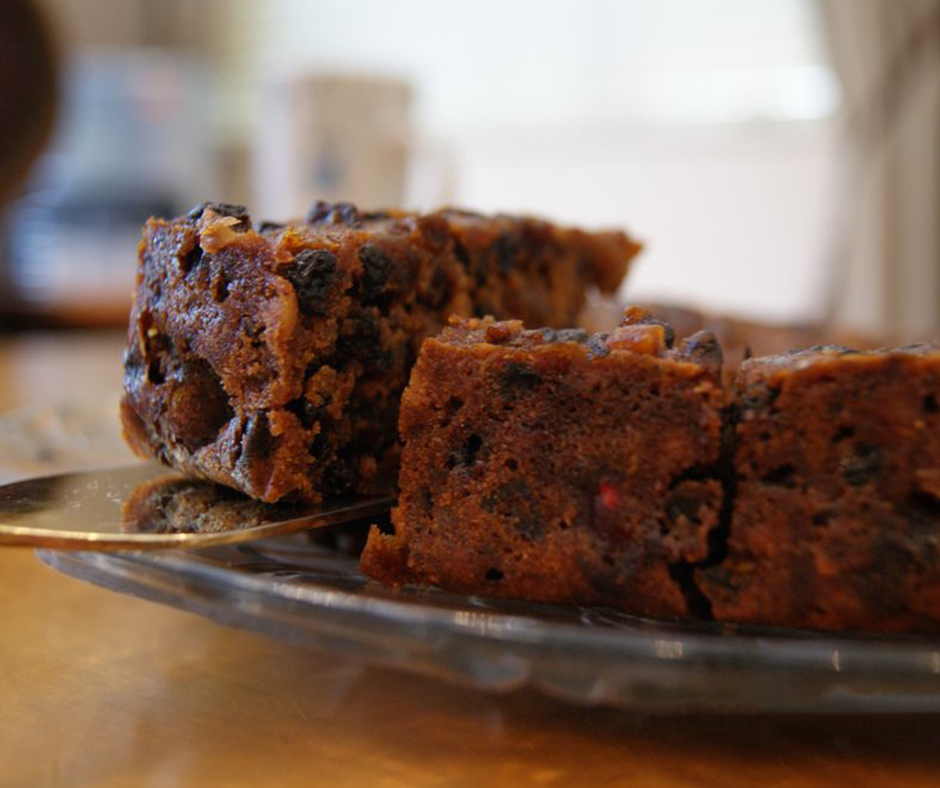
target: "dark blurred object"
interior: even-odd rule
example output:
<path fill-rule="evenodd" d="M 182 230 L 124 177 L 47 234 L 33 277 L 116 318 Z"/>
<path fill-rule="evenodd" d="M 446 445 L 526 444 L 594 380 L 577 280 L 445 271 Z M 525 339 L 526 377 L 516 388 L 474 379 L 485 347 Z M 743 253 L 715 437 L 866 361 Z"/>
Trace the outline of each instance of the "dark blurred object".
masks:
<path fill-rule="evenodd" d="M 47 27 L 36 7 L 27 0 L 4 0 L 0 5 L 0 208 L 25 176 L 30 165 L 42 148 L 52 127 L 56 103 L 57 64 Z"/>

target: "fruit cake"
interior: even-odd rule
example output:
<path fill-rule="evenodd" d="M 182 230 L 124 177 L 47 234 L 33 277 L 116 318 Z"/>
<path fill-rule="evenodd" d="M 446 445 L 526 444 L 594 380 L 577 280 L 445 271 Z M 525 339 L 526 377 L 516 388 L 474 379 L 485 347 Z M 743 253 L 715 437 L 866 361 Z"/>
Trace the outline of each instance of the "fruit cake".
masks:
<path fill-rule="evenodd" d="M 747 358 L 780 354 L 788 351 L 823 344 L 843 344 L 859 349 L 873 349 L 884 345 L 872 337 L 821 323 L 771 323 L 745 319 L 715 312 L 705 312 L 686 307 L 663 303 L 645 303 L 641 306 L 654 316 L 673 326 L 678 337 L 686 336 L 701 330 L 710 330 L 716 335 L 722 348 L 724 373 L 727 386 L 730 390 L 739 365 Z"/>
<path fill-rule="evenodd" d="M 735 498 L 725 554 L 713 555 L 714 566 L 698 571 L 698 580 L 717 620 L 827 629 L 883 631 L 940 631 L 940 343 L 888 351 L 861 352 L 830 346 L 746 361 L 737 375 L 735 401 Z"/>
<path fill-rule="evenodd" d="M 445 210 L 423 215 L 394 212 L 365 213 L 348 204 L 316 204 L 304 223 L 287 226 L 266 222 L 254 227 L 243 207 L 209 202 L 173 221 L 150 219 L 144 230 L 125 360 L 125 388 L 121 409 L 125 435 L 134 451 L 193 474 L 232 486 L 257 499 L 311 501 L 352 490 L 371 492 L 394 487 L 399 454 L 396 432 L 399 399 L 423 337 L 438 331 L 450 314 L 512 316 L 533 324 L 564 325 L 574 321 L 590 285 L 610 294 L 617 288 L 639 246 L 622 232 L 592 233 L 560 228 L 540 220 Z"/>
<path fill-rule="evenodd" d="M 398 506 L 392 512 L 393 534 L 372 529 L 361 562 L 364 573 L 389 585 L 430 584 L 454 591 L 550 602 L 603 603 L 647 615 L 683 615 L 697 612 L 702 601 L 691 582 L 694 567 L 709 555 L 709 534 L 717 527 L 723 496 L 720 469 L 723 397 L 720 350 L 711 333 L 695 334 L 674 347 L 671 329 L 632 309 L 621 326 L 609 334 L 589 335 L 581 330 L 525 329 L 521 321 L 455 320 L 440 335 L 425 341 L 402 400 L 400 428 L 404 445 Z"/>

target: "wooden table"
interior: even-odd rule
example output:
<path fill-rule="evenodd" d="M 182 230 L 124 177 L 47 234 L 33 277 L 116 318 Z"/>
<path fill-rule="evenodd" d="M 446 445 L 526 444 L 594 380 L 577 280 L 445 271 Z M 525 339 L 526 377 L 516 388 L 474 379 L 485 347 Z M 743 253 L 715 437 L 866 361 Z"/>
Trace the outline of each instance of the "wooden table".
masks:
<path fill-rule="evenodd" d="M 0 548 L 0 784 L 3 788 L 47 786 L 358 786 L 592 785 L 617 786 L 940 786 L 940 717 L 874 717 L 659 717 L 569 706 L 529 691 L 494 697 L 401 673 L 348 663 L 335 656 L 294 647 L 247 632 L 224 628 L 192 615 L 98 589 L 44 567 L 28 549 Z M 59 400 L 73 393 L 112 395 L 119 384 L 120 339 L 107 335 L 88 337 L 22 337 L 0 340 L 0 407 Z"/>

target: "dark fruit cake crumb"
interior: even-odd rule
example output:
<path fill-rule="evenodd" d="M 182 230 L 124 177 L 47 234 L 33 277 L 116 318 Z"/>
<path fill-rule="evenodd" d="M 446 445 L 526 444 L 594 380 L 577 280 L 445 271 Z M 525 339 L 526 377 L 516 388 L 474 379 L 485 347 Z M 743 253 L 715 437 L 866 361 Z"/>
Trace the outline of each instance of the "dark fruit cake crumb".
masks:
<path fill-rule="evenodd" d="M 674 346 L 667 327 L 629 314 L 624 325 L 607 335 L 589 336 L 583 331 L 526 330 L 520 321 L 456 320 L 439 336 L 425 341 L 402 402 L 401 433 L 404 444 L 399 503 L 392 516 L 394 535 L 372 531 L 361 561 L 365 573 L 388 584 L 427 583 L 455 591 L 551 602 L 600 603 L 651 616 L 691 614 L 687 584 L 675 578 L 676 569 L 707 559 L 709 533 L 717 527 L 723 498 L 720 468 L 723 395 L 719 366 L 694 360 L 694 347 L 715 341 L 705 334 Z"/>
<path fill-rule="evenodd" d="M 348 203 L 317 203 L 304 224 L 287 226 L 265 222 L 255 231 L 244 206 L 208 202 L 174 221 L 150 220 L 145 228 L 125 359 L 125 390 L 121 408 L 125 434 L 135 452 L 270 502 L 286 499 L 311 501 L 351 490 L 374 492 L 394 488 L 400 454 L 396 431 L 400 395 L 424 337 L 439 330 L 449 315 L 489 314 L 560 326 L 573 322 L 584 301 L 585 288 L 595 286 L 608 293 L 616 289 L 639 246 L 622 233 L 590 233 L 560 228 L 539 220 L 447 210 L 424 215 L 395 212 L 361 212 Z"/>

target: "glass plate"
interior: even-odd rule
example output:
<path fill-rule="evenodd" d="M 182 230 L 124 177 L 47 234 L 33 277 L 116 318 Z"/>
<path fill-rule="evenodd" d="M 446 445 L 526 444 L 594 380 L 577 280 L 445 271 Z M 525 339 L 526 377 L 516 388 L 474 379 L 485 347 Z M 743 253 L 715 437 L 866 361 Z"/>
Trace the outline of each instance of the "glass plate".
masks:
<path fill-rule="evenodd" d="M 311 543 L 303 534 L 243 546 L 186 552 L 115 554 L 40 552 L 42 559 L 63 572 L 123 592 L 179 607 L 217 621 L 356 658 L 467 683 L 481 689 L 503 691 L 531 685 L 558 697 L 581 703 L 601 703 L 652 711 L 883 711 L 940 710 L 940 642 L 897 638 L 849 637 L 641 619 L 611 610 L 507 602 L 412 588 L 393 593 L 376 585 L 358 573 L 356 559 L 337 549 Z"/>
<path fill-rule="evenodd" d="M 605 609 L 518 603 L 418 589 L 386 590 L 359 574 L 355 557 L 346 550 L 313 542 L 304 534 L 245 545 L 196 551 L 103 554 L 39 551 L 43 561 L 65 573 L 119 591 L 174 606 L 218 621 L 354 658 L 461 682 L 483 690 L 505 691 L 529 685 L 576 703 L 613 705 L 651 712 L 718 711 L 753 712 L 940 711 L 940 639 L 837 635 L 698 623 L 648 620 Z M 0 454 L 14 430 L 0 418 Z"/>

